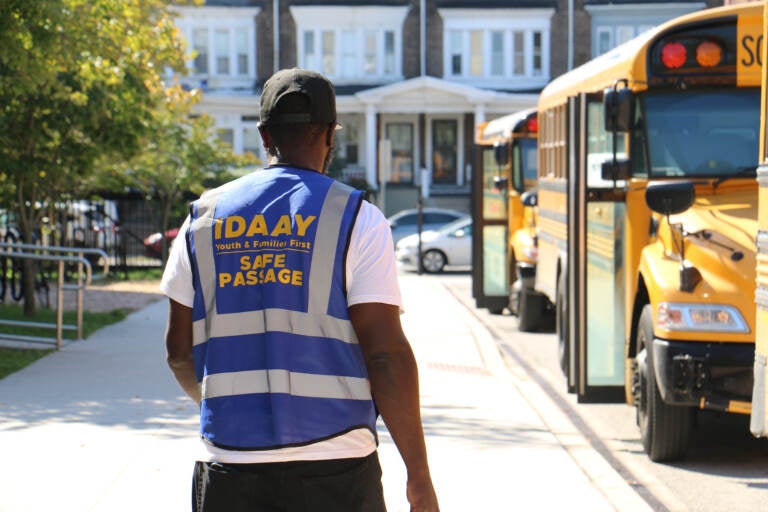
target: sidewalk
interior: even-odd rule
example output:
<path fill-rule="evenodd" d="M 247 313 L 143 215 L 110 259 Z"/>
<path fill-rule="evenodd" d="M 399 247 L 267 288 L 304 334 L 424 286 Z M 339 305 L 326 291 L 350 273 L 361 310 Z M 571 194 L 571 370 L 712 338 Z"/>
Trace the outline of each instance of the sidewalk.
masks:
<path fill-rule="evenodd" d="M 168 306 L 163 299 L 131 315 L 124 321 L 95 333 L 88 341 L 74 343 L 0 382 L 0 448 L 7 463 L 0 465 L 0 512 L 77 511 L 188 511 L 192 462 L 198 454 L 196 406 L 184 398 L 164 362 L 163 336 Z M 405 274 L 400 280 L 407 311 L 401 320 L 419 361 L 423 417 L 433 475 L 443 512 L 490 511 L 649 511 L 647 505 L 593 451 L 569 423 L 518 367 L 507 368 L 486 328 L 434 278 Z M 389 512 L 407 511 L 404 467 L 384 426 L 380 425 L 380 452 Z"/>

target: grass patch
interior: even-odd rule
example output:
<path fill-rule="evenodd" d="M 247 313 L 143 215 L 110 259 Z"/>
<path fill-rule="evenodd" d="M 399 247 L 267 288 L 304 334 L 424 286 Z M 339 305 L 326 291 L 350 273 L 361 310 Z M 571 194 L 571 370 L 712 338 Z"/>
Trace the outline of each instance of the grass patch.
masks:
<path fill-rule="evenodd" d="M 27 366 L 36 360 L 50 353 L 54 349 L 30 349 L 0 348 L 0 379 Z M 122 320 L 127 316 L 128 311 L 119 309 L 108 312 L 83 312 L 83 337 L 87 339 L 90 335 L 99 329 Z M 13 303 L 8 305 L 0 305 L 0 318 L 5 320 L 43 322 L 56 324 L 56 310 L 40 308 L 34 317 L 25 317 L 21 306 Z M 4 334 L 15 334 L 31 336 L 55 337 L 55 328 L 10 326 L 0 324 L 0 331 Z M 64 324 L 75 325 L 77 320 L 76 311 L 64 311 Z M 76 332 L 64 330 L 62 335 L 64 339 L 72 340 L 76 339 Z"/>
<path fill-rule="evenodd" d="M 126 277 L 126 273 L 121 270 L 116 269 L 110 269 L 110 273 L 106 280 L 100 280 L 100 282 L 106 282 L 135 281 L 160 280 L 163 273 L 163 267 L 149 268 L 129 269 Z"/>
<path fill-rule="evenodd" d="M 54 351 L 54 349 L 26 349 L 6 348 L 0 347 L 0 379 L 1 379 L 27 366 L 37 360 Z"/>

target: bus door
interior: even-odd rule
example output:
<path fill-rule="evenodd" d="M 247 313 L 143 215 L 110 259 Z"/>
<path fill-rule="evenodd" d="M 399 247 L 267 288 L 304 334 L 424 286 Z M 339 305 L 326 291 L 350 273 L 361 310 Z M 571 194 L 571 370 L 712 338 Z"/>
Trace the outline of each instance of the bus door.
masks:
<path fill-rule="evenodd" d="M 472 270 L 473 294 L 478 308 L 484 307 L 493 313 L 500 313 L 508 305 L 509 297 L 508 285 L 509 281 L 507 217 L 508 213 L 508 189 L 512 187 L 510 149 L 509 143 L 498 143 L 494 145 L 480 146 L 479 164 L 480 172 L 473 173 L 473 210 L 474 214 L 473 243 L 473 266 Z"/>
<path fill-rule="evenodd" d="M 624 358 L 625 314 L 625 240 L 626 208 L 623 182 L 602 179 L 602 163 L 613 159 L 613 135 L 605 130 L 602 94 L 580 94 L 576 117 L 577 129 L 573 142 L 578 144 L 577 161 L 570 168 L 573 175 L 569 177 L 574 189 L 570 209 L 574 216 L 569 222 L 572 226 L 570 267 L 574 270 L 571 309 L 575 322 L 575 366 L 575 389 L 579 402 L 625 402 L 625 365 Z M 623 135 L 617 141 L 617 157 L 626 158 Z"/>

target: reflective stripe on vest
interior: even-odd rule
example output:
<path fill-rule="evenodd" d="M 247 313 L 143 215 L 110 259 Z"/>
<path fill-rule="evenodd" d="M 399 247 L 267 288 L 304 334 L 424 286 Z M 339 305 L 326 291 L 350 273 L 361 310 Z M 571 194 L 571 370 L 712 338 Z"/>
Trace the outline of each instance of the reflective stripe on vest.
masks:
<path fill-rule="evenodd" d="M 376 413 L 361 351 L 349 318 L 340 318 L 328 314 L 333 289 L 342 285 L 335 281 L 333 269 L 341 233 L 351 234 L 354 213 L 350 217 L 351 199 L 359 202 L 359 192 L 333 181 L 322 202 L 312 245 L 308 281 L 302 285 L 308 289 L 306 312 L 277 307 L 219 313 L 217 307 L 217 286 L 222 286 L 217 276 L 214 252 L 214 227 L 223 220 L 216 217 L 216 206 L 223 193 L 234 190 L 231 185 L 204 195 L 195 205 L 190 231 L 193 257 L 196 267 L 197 282 L 193 334 L 198 379 L 202 381 L 201 433 L 210 442 L 230 449 L 266 449 L 310 443 L 337 435 L 354 428 L 365 427 L 375 433 Z M 310 176 L 307 187 L 312 187 L 326 179 Z M 265 249 L 251 252 L 281 254 L 280 250 Z M 219 288 L 218 293 L 229 293 Z"/>

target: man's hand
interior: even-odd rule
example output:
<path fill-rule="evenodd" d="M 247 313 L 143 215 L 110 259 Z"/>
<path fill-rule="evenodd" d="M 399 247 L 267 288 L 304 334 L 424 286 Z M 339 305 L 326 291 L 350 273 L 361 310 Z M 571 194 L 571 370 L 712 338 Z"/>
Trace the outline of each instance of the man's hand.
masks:
<path fill-rule="evenodd" d="M 411 512 L 439 512 L 439 507 L 435 491 L 431 479 L 416 479 L 408 478 L 407 487 L 407 498 L 411 506 L 410 509 Z"/>

